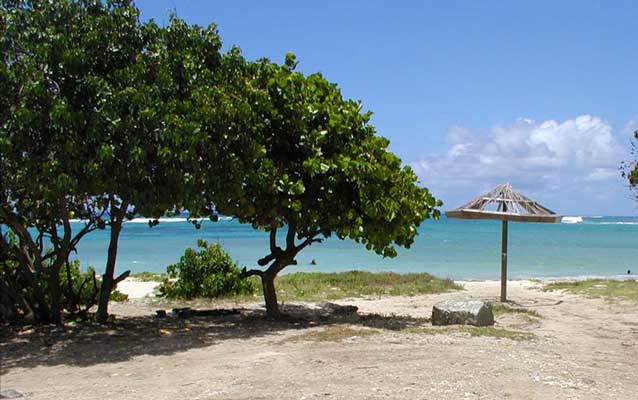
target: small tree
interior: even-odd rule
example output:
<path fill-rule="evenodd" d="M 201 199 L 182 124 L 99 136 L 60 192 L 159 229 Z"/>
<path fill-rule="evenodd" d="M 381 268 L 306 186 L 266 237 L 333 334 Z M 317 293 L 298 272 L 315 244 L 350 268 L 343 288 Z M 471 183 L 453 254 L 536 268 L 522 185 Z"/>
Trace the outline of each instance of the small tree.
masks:
<path fill-rule="evenodd" d="M 622 176 L 629 181 L 630 190 L 634 190 L 636 197 L 638 201 L 638 131 L 634 131 L 634 140 L 632 143 L 632 147 L 631 154 L 635 160 L 623 163 L 621 168 L 622 172 Z"/>
<path fill-rule="evenodd" d="M 179 298 L 190 299 L 198 297 L 217 298 L 232 295 L 248 295 L 254 292 L 254 283 L 250 280 L 242 279 L 240 270 L 229 254 L 224 251 L 218 243 L 210 245 L 203 239 L 199 239 L 197 243 L 199 251 L 188 247 L 178 263 L 167 266 L 167 277 L 159 288 L 160 293 L 169 298 Z"/>
<path fill-rule="evenodd" d="M 395 245 L 410 248 L 420 223 L 431 216 L 438 217 L 439 213 L 434 207 L 442 205 L 426 189 L 417 186 L 417 177 L 409 167 L 402 167 L 400 159 L 387 150 L 388 140 L 376 135 L 374 127 L 369 124 L 370 113 L 362 113 L 360 102 L 343 99 L 338 88 L 318 74 L 306 76 L 294 71 L 296 64 L 295 57 L 289 54 L 283 67 L 263 60 L 258 63 L 254 78 L 255 90 L 262 90 L 267 96 L 255 105 L 257 131 L 252 138 L 260 144 L 262 156 L 254 162 L 258 164 L 244 178 L 242 191 L 238 197 L 218 194 L 216 204 L 222 214 L 231 215 L 269 233 L 270 252 L 257 263 L 267 268 L 244 271 L 245 276 L 257 275 L 261 278 L 268 317 L 277 317 L 279 313 L 274 279 L 285 267 L 296 264 L 296 256 L 306 247 L 334 235 L 341 239 L 349 238 L 384 256 L 396 257 Z M 286 233 L 282 244 L 277 241 L 280 229 Z"/>

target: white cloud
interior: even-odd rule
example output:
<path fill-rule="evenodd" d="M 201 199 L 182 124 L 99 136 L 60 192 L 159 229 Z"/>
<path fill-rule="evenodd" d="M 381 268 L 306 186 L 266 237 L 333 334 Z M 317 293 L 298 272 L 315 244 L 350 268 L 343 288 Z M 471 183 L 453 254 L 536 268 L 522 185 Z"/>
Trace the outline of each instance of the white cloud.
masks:
<path fill-rule="evenodd" d="M 621 132 L 621 136 L 626 137 L 632 138 L 632 140 L 634 136 L 634 132 L 638 131 L 638 120 L 634 119 L 632 119 L 625 125 Z"/>
<path fill-rule="evenodd" d="M 525 193 L 551 199 L 573 199 L 577 196 L 588 196 L 593 199 L 593 193 L 602 190 L 605 184 L 613 185 L 613 190 L 622 185 L 618 168 L 627 155 L 628 148 L 625 144 L 624 131 L 634 126 L 631 122 L 618 135 L 614 135 L 612 127 L 603 119 L 589 115 L 583 115 L 560 122 L 552 120 L 539 122 L 522 118 L 509 125 L 496 125 L 485 134 L 477 134 L 459 124 L 450 128 L 447 137 L 449 148 L 443 154 L 430 154 L 410 164 L 423 183 L 444 200 L 447 208 L 497 184 L 508 181 Z M 567 207 L 570 202 L 560 201 Z"/>
<path fill-rule="evenodd" d="M 596 168 L 588 174 L 585 180 L 592 181 L 602 181 L 617 178 L 619 174 L 618 169 L 600 168 Z"/>

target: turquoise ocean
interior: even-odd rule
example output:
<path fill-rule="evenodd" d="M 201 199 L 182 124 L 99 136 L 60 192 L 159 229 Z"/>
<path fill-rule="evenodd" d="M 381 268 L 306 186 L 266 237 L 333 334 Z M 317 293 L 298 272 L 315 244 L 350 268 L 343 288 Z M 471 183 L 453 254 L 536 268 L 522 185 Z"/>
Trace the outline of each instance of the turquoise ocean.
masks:
<path fill-rule="evenodd" d="M 422 224 L 415 242 L 409 250 L 399 250 L 399 255 L 392 259 L 381 257 L 352 241 L 333 238 L 307 248 L 298 255 L 298 266 L 290 266 L 284 272 L 307 271 L 330 272 L 352 270 L 411 272 L 427 272 L 437 276 L 458 279 L 497 279 L 500 271 L 500 250 L 501 224 L 497 221 L 476 221 L 448 219 L 444 217 L 437 221 L 429 220 Z M 510 278 L 598 276 L 627 275 L 627 270 L 631 270 L 633 275 L 638 275 L 638 217 L 583 217 L 581 223 L 509 223 L 508 269 Z M 196 247 L 197 238 L 220 243 L 242 267 L 257 268 L 257 260 L 268 253 L 268 235 L 234 220 L 205 221 L 199 230 L 183 219 L 169 219 L 150 229 L 145 218 L 125 223 L 120 239 L 117 266 L 117 270 L 165 272 L 166 266 L 177 261 L 187 247 Z M 82 240 L 74 257 L 80 260 L 82 267 L 93 266 L 100 272 L 104 268 L 108 243 L 108 230 L 92 232 Z M 79 229 L 80 223 L 73 223 Z M 313 259 L 317 265 L 310 265 Z"/>

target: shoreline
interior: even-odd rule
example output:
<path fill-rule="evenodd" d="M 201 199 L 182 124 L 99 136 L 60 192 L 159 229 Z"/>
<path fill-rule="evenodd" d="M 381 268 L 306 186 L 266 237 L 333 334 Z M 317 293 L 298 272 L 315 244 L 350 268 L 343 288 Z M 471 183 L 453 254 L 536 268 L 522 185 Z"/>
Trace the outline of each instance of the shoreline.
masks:
<path fill-rule="evenodd" d="M 394 258 L 383 258 L 354 242 L 333 237 L 319 245 L 309 247 L 297 256 L 298 265 L 286 268 L 283 272 L 336 272 L 360 269 L 377 272 L 417 273 L 426 272 L 438 277 L 467 280 L 486 280 L 499 279 L 500 265 L 500 225 L 488 221 L 470 222 L 443 219 L 435 223 L 422 225 L 420 232 L 409 250 L 398 248 L 398 256 Z M 606 225 L 606 223 L 631 222 L 638 223 L 638 217 L 606 217 L 595 223 L 571 224 L 512 224 L 512 236 L 508 249 L 509 259 L 508 276 L 517 279 L 556 278 L 571 278 L 577 276 L 621 276 L 628 270 L 638 273 L 638 250 L 635 245 L 638 225 Z M 198 238 L 212 243 L 219 243 L 237 264 L 248 269 L 258 268 L 256 261 L 268 253 L 268 235 L 236 220 L 205 224 L 199 231 L 186 222 L 170 222 L 150 228 L 141 221 L 127 225 L 122 231 L 122 240 L 118 247 L 117 270 L 137 272 L 148 271 L 163 273 L 168 265 L 177 263 L 187 248 L 195 248 Z M 96 231 L 87 236 L 78 246 L 78 253 L 72 257 L 78 259 L 83 267 L 93 266 L 99 274 L 103 271 L 108 247 L 108 231 Z"/>

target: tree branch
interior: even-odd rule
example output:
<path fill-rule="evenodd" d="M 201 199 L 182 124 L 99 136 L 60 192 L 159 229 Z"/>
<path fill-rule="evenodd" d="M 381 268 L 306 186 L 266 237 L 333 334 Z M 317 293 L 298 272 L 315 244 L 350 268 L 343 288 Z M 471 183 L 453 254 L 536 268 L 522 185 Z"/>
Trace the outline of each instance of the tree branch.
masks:
<path fill-rule="evenodd" d="M 272 253 L 262 258 L 257 261 L 258 265 L 263 266 L 267 265 L 269 263 L 274 260 L 282 254 L 283 254 L 283 249 L 282 251 L 279 247 L 276 252 L 277 253 Z"/>
<path fill-rule="evenodd" d="M 71 241 L 69 250 L 71 251 L 76 250 L 76 247 L 79 242 L 82 238 L 82 237 L 91 232 L 97 229 L 97 226 L 93 223 L 95 222 L 89 222 L 85 224 L 85 225 L 80 232 L 79 231 Z"/>
<path fill-rule="evenodd" d="M 296 222 L 292 221 L 288 223 L 288 231 L 286 237 L 286 251 L 292 251 L 295 247 Z"/>
<path fill-rule="evenodd" d="M 28 265 L 38 271 L 41 271 L 42 261 L 42 255 L 38 250 L 38 246 L 33 240 L 31 235 L 23 224 L 17 220 L 18 217 L 3 207 L 0 207 L 0 219 L 20 238 L 21 249 L 26 255 L 31 254 L 35 262 L 28 261 Z"/>
<path fill-rule="evenodd" d="M 116 287 L 119 283 L 127 278 L 131 273 L 131 271 L 129 270 L 127 270 L 114 279 L 113 283 L 112 290 L 116 288 Z"/>
<path fill-rule="evenodd" d="M 265 271 L 253 269 L 249 270 L 248 270 L 244 267 L 241 272 L 240 276 L 243 278 L 245 278 L 256 275 L 262 277 Z"/>
<path fill-rule="evenodd" d="M 70 224 L 68 212 L 68 208 L 64 204 L 62 200 L 61 211 L 62 218 L 64 230 L 63 243 L 70 243 L 71 239 L 72 231 Z"/>
<path fill-rule="evenodd" d="M 321 238 L 317 238 L 317 236 L 322 232 L 318 229 L 312 236 L 308 237 L 300 244 L 295 247 L 295 254 L 296 254 L 305 248 L 313 243 L 320 243 L 324 240 Z"/>
<path fill-rule="evenodd" d="M 275 254 L 278 250 L 282 250 L 277 246 L 276 242 L 276 239 L 277 227 L 273 225 L 271 225 L 270 238 L 270 249 L 272 254 Z"/>

